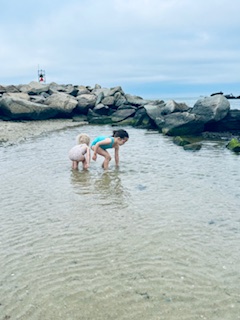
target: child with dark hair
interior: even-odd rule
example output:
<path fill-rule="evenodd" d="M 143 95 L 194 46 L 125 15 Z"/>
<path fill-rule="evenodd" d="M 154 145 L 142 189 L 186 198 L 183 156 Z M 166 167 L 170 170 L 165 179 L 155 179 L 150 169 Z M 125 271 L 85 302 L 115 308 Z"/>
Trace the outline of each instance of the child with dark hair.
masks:
<path fill-rule="evenodd" d="M 122 129 L 118 129 L 120 130 L 113 131 L 113 133 L 111 137 L 107 136 L 99 136 L 93 140 L 91 144 L 91 148 L 94 152 L 94 153 L 92 158 L 95 162 L 97 158 L 97 153 L 105 158 L 103 163 L 102 166 L 104 170 L 108 169 L 109 163 L 111 161 L 111 157 L 107 149 L 112 148 L 116 149 L 115 150 L 115 162 L 117 167 L 119 164 L 119 146 L 121 146 L 127 142 L 129 138 L 128 132 Z"/>

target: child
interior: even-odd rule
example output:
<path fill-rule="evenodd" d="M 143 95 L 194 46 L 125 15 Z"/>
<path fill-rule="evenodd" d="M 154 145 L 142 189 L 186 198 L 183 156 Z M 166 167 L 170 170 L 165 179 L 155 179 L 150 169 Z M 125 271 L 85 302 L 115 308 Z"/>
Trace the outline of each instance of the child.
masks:
<path fill-rule="evenodd" d="M 129 137 L 128 133 L 124 130 L 122 129 L 118 129 L 120 130 L 113 131 L 113 135 L 111 137 L 105 136 L 100 136 L 94 139 L 91 145 L 91 147 L 94 152 L 94 153 L 92 158 L 95 162 L 97 158 L 97 154 L 98 154 L 104 157 L 105 159 L 102 165 L 102 166 L 105 170 L 108 169 L 109 162 L 111 161 L 111 157 L 107 150 L 106 149 L 110 148 L 114 148 L 115 150 L 115 162 L 117 167 L 119 164 L 119 146 L 123 145 L 124 143 L 128 141 Z"/>
<path fill-rule="evenodd" d="M 82 161 L 83 169 L 88 169 L 90 162 L 90 148 L 89 146 L 90 142 L 90 138 L 87 134 L 81 133 L 83 134 L 78 135 L 76 139 L 77 141 L 77 145 L 72 148 L 69 152 L 69 157 L 72 162 L 72 169 L 78 169 L 78 165 L 80 161 L 81 163 Z"/>

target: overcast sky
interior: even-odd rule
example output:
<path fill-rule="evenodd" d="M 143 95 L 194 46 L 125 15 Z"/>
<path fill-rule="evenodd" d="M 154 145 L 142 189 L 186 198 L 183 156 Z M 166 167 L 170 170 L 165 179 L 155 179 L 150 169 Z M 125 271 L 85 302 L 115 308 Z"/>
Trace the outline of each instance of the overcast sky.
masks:
<path fill-rule="evenodd" d="M 0 61 L 0 85 L 25 84 L 38 79 L 38 68 L 45 70 L 47 83 L 69 84 L 91 86 L 98 84 L 108 88 L 121 85 L 125 93 L 135 94 L 147 98 L 207 95 L 218 91 L 240 95 L 240 0 L 66 0 L 1 0 L 1 13 L 0 26 L 1 38 Z"/>

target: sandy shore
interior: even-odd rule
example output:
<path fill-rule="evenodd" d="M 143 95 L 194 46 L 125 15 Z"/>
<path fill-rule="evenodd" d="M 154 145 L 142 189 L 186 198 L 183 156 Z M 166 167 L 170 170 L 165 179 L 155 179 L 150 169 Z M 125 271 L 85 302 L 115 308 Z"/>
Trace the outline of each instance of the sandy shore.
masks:
<path fill-rule="evenodd" d="M 0 145 L 5 146 L 15 144 L 23 141 L 29 138 L 35 137 L 40 135 L 46 133 L 67 128 L 76 127 L 86 124 L 86 122 L 75 122 L 71 119 L 53 119 L 55 120 L 33 121 L 23 121 L 19 122 L 13 121 L 0 121 Z"/>

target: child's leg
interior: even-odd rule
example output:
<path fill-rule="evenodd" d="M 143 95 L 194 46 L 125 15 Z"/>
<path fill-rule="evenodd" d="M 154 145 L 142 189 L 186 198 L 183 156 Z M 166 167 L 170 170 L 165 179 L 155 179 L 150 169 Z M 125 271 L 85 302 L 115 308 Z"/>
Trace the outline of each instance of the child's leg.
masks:
<path fill-rule="evenodd" d="M 78 168 L 78 161 L 72 161 L 72 169 L 77 170 Z"/>
<path fill-rule="evenodd" d="M 85 158 L 82 162 L 83 168 L 83 169 L 87 170 L 85 169 L 89 169 L 87 168 L 89 167 L 87 162 Z"/>
<path fill-rule="evenodd" d="M 111 157 L 109 153 L 105 150 L 99 147 L 97 151 L 97 155 L 98 154 L 104 157 L 105 159 L 102 165 L 103 169 L 106 169 L 104 170 L 108 169 L 109 162 L 111 161 Z M 95 146 L 94 147 L 93 145 L 92 150 L 95 151 Z"/>
<path fill-rule="evenodd" d="M 102 154 L 105 158 L 105 159 L 102 164 L 103 169 L 106 170 L 108 169 L 109 163 L 111 161 L 111 157 L 109 153 L 105 150 L 103 150 L 104 156 L 102 153 L 101 156 Z"/>

